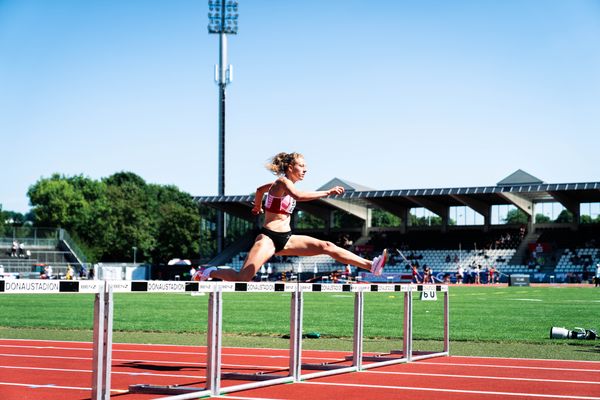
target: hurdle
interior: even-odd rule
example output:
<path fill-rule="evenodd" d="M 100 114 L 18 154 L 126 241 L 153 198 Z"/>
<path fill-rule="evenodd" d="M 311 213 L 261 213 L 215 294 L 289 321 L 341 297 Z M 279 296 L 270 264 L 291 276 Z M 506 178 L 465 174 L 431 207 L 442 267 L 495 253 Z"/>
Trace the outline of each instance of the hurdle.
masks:
<path fill-rule="evenodd" d="M 46 280 L 17 280 L 0 280 L 0 294 L 28 294 L 77 293 L 94 294 L 93 327 L 93 349 L 92 380 L 91 384 L 93 400 L 110 400 L 110 392 L 111 361 L 112 347 L 112 311 L 112 289 L 102 281 L 68 281 Z"/>
<path fill-rule="evenodd" d="M 429 358 L 447 356 L 450 354 L 449 323 L 449 294 L 447 285 L 420 285 L 416 285 L 415 292 L 420 294 L 421 298 L 437 299 L 437 293 L 443 293 L 443 347 L 442 351 L 415 351 L 413 347 L 413 334 L 414 330 L 413 317 L 414 315 L 412 303 L 413 302 L 412 293 L 410 296 L 410 311 L 408 324 L 410 327 L 409 348 L 408 357 L 410 362 Z"/>
<path fill-rule="evenodd" d="M 111 380 L 113 301 L 113 292 L 151 292 L 172 293 L 199 292 L 208 293 L 207 362 L 206 384 L 204 388 L 173 385 L 162 386 L 139 384 L 129 386 L 129 392 L 170 395 L 163 399 L 176 400 L 190 399 L 207 396 L 217 396 L 232 392 L 299 381 L 324 376 L 364 370 L 377 367 L 414 361 L 425 358 L 449 355 L 449 316 L 448 287 L 443 285 L 387 284 L 324 284 L 268 282 L 195 282 L 173 281 L 72 281 L 16 280 L 12 281 L 0 281 L 0 293 L 55 293 L 65 292 L 94 293 L 94 368 L 92 380 L 93 400 L 109 400 Z M 290 293 L 290 327 L 289 366 L 287 375 L 267 374 L 221 373 L 223 300 L 223 292 L 283 292 Z M 346 357 L 346 361 L 353 361 L 350 366 L 326 364 L 302 364 L 302 327 L 304 296 L 305 292 L 339 292 L 354 293 L 354 318 L 352 356 Z M 399 292 L 404 294 L 403 349 L 373 356 L 363 356 L 364 316 L 364 294 L 368 292 Z M 413 353 L 413 329 L 412 325 L 413 309 L 413 293 L 433 291 L 444 293 L 444 348 L 442 352 Z M 250 381 L 244 384 L 222 387 L 221 379 Z M 319 372 L 302 373 L 302 369 Z"/>
<path fill-rule="evenodd" d="M 354 293 L 354 316 L 353 339 L 353 349 L 352 354 L 343 358 L 347 361 L 352 361 L 352 366 L 342 366 L 335 364 L 328 363 L 322 364 L 302 364 L 302 368 L 309 370 L 319 370 L 319 372 L 308 373 L 300 375 L 303 380 L 343 373 L 359 371 L 371 368 L 399 363 L 407 362 L 408 358 L 387 353 L 383 355 L 367 356 L 363 354 L 364 344 L 364 311 L 365 293 L 385 292 L 389 293 L 394 292 L 403 292 L 405 295 L 404 302 L 405 316 L 403 319 L 403 338 L 407 337 L 410 327 L 406 318 L 406 311 L 410 306 L 409 300 L 407 294 L 414 289 L 411 285 L 405 284 L 352 284 L 347 286 L 347 291 Z M 335 285 L 334 283 L 333 287 L 342 290 L 344 285 Z M 405 340 L 402 345 L 407 349 L 407 343 Z M 371 362 L 365 365 L 364 361 Z"/>
<path fill-rule="evenodd" d="M 207 367 L 206 386 L 203 390 L 196 387 L 170 385 L 166 386 L 141 384 L 129 386 L 129 392 L 134 393 L 165 394 L 171 396 L 164 399 L 191 399 L 210 395 L 214 396 L 242 390 L 293 382 L 298 380 L 300 371 L 301 327 L 297 322 L 302 319 L 302 301 L 300 285 L 304 291 L 313 287 L 309 284 L 282 283 L 268 282 L 180 282 L 186 285 L 187 291 L 196 291 L 209 293 L 208 310 L 207 351 Z M 290 333 L 289 366 L 287 375 L 268 374 L 260 373 L 255 374 L 241 373 L 221 373 L 223 301 L 223 293 L 229 292 L 263 293 L 268 292 L 286 292 L 291 294 L 290 311 Z M 250 383 L 221 387 L 221 379 L 251 381 Z M 154 285 L 160 284 L 156 281 Z"/>

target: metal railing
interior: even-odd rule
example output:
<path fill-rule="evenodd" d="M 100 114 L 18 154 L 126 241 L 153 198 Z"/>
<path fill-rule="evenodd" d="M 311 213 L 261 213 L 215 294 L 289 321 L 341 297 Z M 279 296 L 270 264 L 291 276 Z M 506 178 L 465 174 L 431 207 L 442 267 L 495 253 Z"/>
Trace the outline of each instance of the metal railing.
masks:
<path fill-rule="evenodd" d="M 87 268 L 87 261 L 84 253 L 72 238 L 66 230 L 59 228 L 47 228 L 29 227 L 4 227 L 3 236 L 0 236 L 0 248 L 2 252 L 12 254 L 12 248 L 14 241 L 24 245 L 24 251 L 30 251 L 29 259 L 36 259 L 41 263 L 64 264 L 71 263 L 75 268 L 79 267 Z M 23 260 L 27 260 L 22 253 L 22 251 L 18 250 L 19 259 Z M 67 251 L 57 251 L 56 248 L 61 248 Z M 1 259 L 4 254 L 0 254 Z"/>

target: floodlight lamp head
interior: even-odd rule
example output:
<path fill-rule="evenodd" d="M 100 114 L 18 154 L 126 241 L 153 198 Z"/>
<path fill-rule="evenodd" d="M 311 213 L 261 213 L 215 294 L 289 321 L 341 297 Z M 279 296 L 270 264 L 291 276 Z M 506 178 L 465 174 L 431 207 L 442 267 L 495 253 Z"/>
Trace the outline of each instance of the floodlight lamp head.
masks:
<path fill-rule="evenodd" d="M 238 26 L 238 2 L 235 0 L 209 0 L 209 15 L 208 13 L 209 20 L 208 31 L 212 34 L 237 34 Z"/>

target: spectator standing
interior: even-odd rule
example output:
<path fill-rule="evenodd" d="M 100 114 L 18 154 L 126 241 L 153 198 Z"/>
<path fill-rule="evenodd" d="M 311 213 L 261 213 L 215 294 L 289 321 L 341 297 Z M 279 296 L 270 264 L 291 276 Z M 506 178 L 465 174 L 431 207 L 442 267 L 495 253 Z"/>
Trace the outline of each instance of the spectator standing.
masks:
<path fill-rule="evenodd" d="M 431 268 L 429 266 L 425 265 L 423 271 L 423 283 L 426 284 L 430 284 L 434 283 L 433 281 Z"/>
<path fill-rule="evenodd" d="M 456 282 L 457 284 L 461 284 L 463 283 L 464 273 L 464 269 L 461 264 L 460 266 L 459 264 L 457 271 L 456 278 Z"/>
<path fill-rule="evenodd" d="M 26 255 L 25 250 L 25 245 L 22 241 L 19 245 L 18 252 L 18 256 L 24 258 L 25 258 Z"/>
<path fill-rule="evenodd" d="M 68 280 L 73 280 L 74 278 L 74 271 L 71 265 L 68 265 L 66 274 L 65 279 Z"/>
<path fill-rule="evenodd" d="M 475 266 L 474 264 L 474 269 L 473 269 L 475 274 L 474 278 L 474 282 L 475 284 L 479 284 L 481 283 L 480 280 L 481 266 L 477 264 Z"/>
<path fill-rule="evenodd" d="M 414 264 L 412 266 L 411 264 L 412 272 L 412 282 L 415 283 L 421 283 L 420 277 L 417 266 L 418 265 Z"/>
<path fill-rule="evenodd" d="M 489 284 L 493 284 L 495 283 L 496 273 L 496 269 L 492 264 L 488 269 L 488 282 Z"/>

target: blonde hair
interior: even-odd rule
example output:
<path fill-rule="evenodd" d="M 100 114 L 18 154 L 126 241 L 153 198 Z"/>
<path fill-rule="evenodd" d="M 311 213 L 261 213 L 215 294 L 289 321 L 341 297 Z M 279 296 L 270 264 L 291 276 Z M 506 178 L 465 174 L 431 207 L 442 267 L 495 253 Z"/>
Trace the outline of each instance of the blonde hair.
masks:
<path fill-rule="evenodd" d="M 277 175 L 285 174 L 289 166 L 293 165 L 298 159 L 303 157 L 302 154 L 294 152 L 290 153 L 281 152 L 274 156 L 270 163 L 266 163 L 266 168 L 272 172 Z"/>

